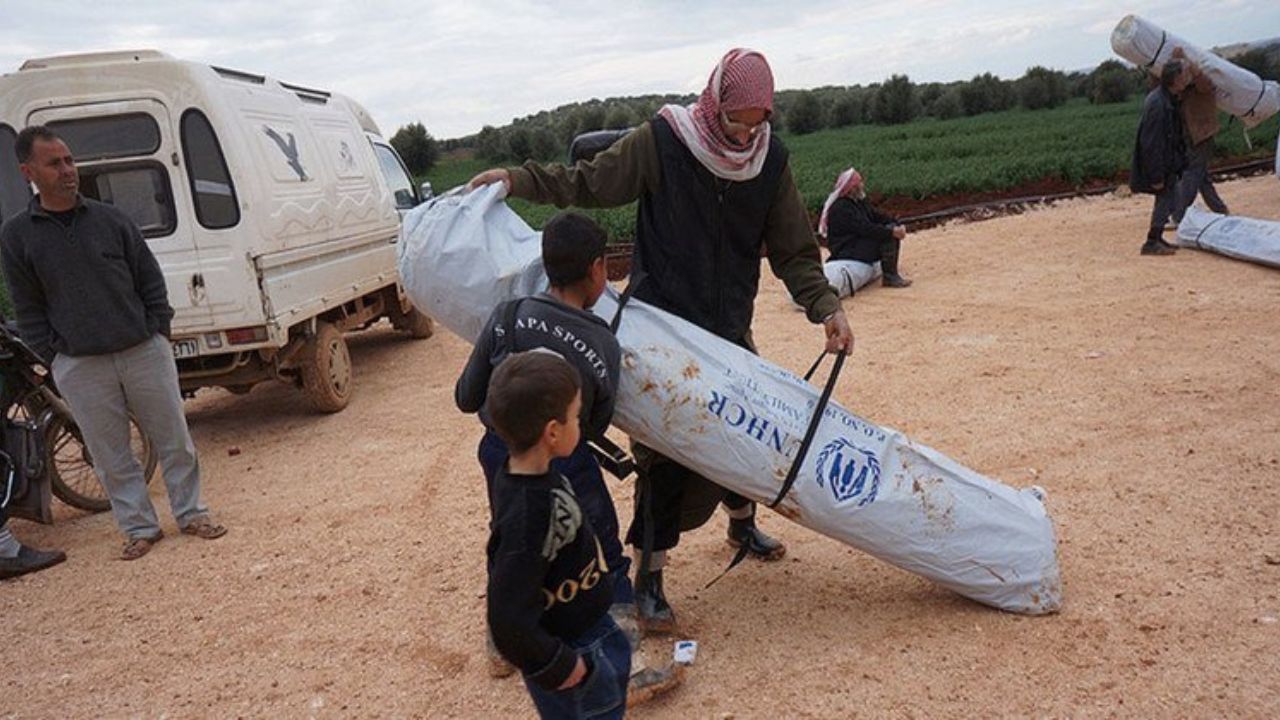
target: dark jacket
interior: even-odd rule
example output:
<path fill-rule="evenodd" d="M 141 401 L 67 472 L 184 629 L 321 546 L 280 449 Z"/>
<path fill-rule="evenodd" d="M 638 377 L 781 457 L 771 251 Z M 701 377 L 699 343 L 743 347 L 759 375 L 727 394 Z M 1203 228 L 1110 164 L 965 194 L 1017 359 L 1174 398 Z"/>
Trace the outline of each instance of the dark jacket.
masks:
<path fill-rule="evenodd" d="M 894 239 L 893 228 L 898 224 L 896 219 L 878 210 L 866 199 L 856 199 L 846 196 L 837 199 L 831 206 L 828 216 L 827 232 L 830 255 L 829 260 L 854 260 L 870 264 L 881 260 L 881 245 Z"/>
<path fill-rule="evenodd" d="M 512 475 L 506 466 L 495 477 L 491 532 L 487 547 L 489 574 L 487 594 L 487 617 L 493 640 L 501 654 L 520 669 L 529 680 L 546 689 L 556 689 L 572 673 L 579 654 L 564 642 L 574 639 L 602 620 L 613 601 L 612 585 L 607 576 L 609 570 L 595 533 L 565 477 L 553 472 L 537 476 Z"/>
<path fill-rule="evenodd" d="M 636 295 L 732 341 L 741 342 L 749 328 L 758 281 L 761 250 L 796 302 L 805 307 L 809 320 L 816 323 L 841 307 L 822 272 L 821 258 L 804 204 L 794 182 L 781 141 L 772 139 L 764 169 L 758 178 L 740 183 L 720 180 L 707 171 L 676 138 L 664 119 L 658 117 L 644 124 L 593 158 L 571 166 L 527 164 L 511 170 L 512 196 L 560 206 L 611 207 L 641 200 L 637 218 L 637 255 L 650 280 L 643 281 Z"/>
<path fill-rule="evenodd" d="M 1134 192 L 1153 193 L 1159 192 L 1156 186 L 1162 184 L 1166 187 L 1173 183 L 1186 164 L 1186 153 L 1183 122 L 1176 97 L 1163 87 L 1158 87 L 1146 96 L 1135 143 L 1130 180 L 1130 187 Z"/>
<path fill-rule="evenodd" d="M 160 333 L 168 337 L 173 311 L 168 302 L 164 275 L 135 223 L 114 206 L 81 197 L 68 227 L 40 208 L 39 197 L 33 198 L 27 210 L 9 219 L 0 230 L 0 260 L 10 290 L 21 335 L 31 347 L 49 361 L 56 352 L 72 356 L 108 354 L 132 347 Z"/>
<path fill-rule="evenodd" d="M 604 321 L 592 313 L 564 304 L 546 293 L 505 303 L 496 308 L 478 337 L 469 360 L 455 386 L 455 401 L 460 410 L 470 413 L 480 411 L 482 421 L 489 425 L 483 408 L 492 371 L 509 353 L 542 348 L 553 350 L 575 366 L 582 381 L 582 408 L 581 422 L 584 438 L 600 437 L 607 429 L 613 414 L 620 371 L 620 345 Z M 515 337 L 507 337 L 504 319 L 513 302 L 516 312 L 512 319 Z"/>

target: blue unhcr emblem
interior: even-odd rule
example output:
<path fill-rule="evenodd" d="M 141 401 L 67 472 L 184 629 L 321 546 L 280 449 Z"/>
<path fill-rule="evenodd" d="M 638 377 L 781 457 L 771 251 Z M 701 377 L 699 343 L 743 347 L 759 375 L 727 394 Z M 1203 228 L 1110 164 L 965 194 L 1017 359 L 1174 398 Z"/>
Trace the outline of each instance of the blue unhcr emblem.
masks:
<path fill-rule="evenodd" d="M 857 507 L 862 507 L 874 501 L 877 494 L 881 471 L 879 461 L 873 452 L 856 447 L 843 438 L 827 443 L 817 458 L 817 484 L 824 488 L 829 480 L 834 499 L 838 504 L 858 499 Z"/>

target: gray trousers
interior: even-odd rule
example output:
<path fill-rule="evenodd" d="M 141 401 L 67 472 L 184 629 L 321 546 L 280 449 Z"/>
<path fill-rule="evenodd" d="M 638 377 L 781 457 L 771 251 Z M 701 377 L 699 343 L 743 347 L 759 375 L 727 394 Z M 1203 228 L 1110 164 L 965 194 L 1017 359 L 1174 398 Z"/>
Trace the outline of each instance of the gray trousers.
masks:
<path fill-rule="evenodd" d="M 107 491 L 118 527 L 130 538 L 153 538 L 161 530 L 149 495 L 141 464 L 131 451 L 129 415 L 130 411 L 156 448 L 173 513 L 180 528 L 208 512 L 200 502 L 200 480 L 198 460 L 183 411 L 176 365 L 168 339 L 158 334 L 147 341 L 116 353 L 75 357 L 58 354 L 51 365 L 55 383 L 69 405 L 92 457 L 94 470 Z"/>
<path fill-rule="evenodd" d="M 1209 209 L 1216 213 L 1227 214 L 1228 210 L 1225 203 L 1218 194 L 1209 173 L 1209 164 L 1213 156 L 1214 148 L 1214 139 L 1210 138 L 1190 148 L 1188 154 L 1188 165 L 1179 180 L 1177 206 L 1173 212 L 1172 222 L 1180 223 L 1187 208 L 1193 204 L 1198 194 L 1202 196 Z"/>
<path fill-rule="evenodd" d="M 1164 183 L 1164 187 L 1156 193 L 1147 240 L 1148 243 L 1154 243 L 1162 238 L 1163 228 L 1177 208 L 1179 195 L 1179 178 L 1172 178 Z"/>

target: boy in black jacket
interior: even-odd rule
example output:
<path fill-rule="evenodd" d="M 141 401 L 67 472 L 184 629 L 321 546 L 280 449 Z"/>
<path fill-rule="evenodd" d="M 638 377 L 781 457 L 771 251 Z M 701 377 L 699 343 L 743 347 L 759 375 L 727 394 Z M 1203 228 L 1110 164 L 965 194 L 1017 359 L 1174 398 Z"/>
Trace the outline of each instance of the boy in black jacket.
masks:
<path fill-rule="evenodd" d="M 578 371 L 562 358 L 548 351 L 513 353 L 494 372 L 485 407 L 490 424 L 510 449 L 510 456 L 494 476 L 490 489 L 492 519 L 487 551 L 489 566 L 487 617 L 493 640 L 502 655 L 520 668 L 536 708 L 542 718 L 621 718 L 625 711 L 631 652 L 629 642 L 608 613 L 614 595 L 604 552 L 567 479 L 551 468 L 551 460 L 571 456 L 580 441 L 579 415 L 583 406 Z"/>

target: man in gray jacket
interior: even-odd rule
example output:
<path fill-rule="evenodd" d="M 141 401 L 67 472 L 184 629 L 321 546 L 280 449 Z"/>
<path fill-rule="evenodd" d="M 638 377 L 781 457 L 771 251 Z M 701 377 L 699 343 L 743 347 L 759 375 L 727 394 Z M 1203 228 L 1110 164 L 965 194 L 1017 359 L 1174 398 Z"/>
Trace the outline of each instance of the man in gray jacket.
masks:
<path fill-rule="evenodd" d="M 94 462 L 94 469 L 109 494 L 115 520 L 127 539 L 121 558 L 131 560 L 143 556 L 163 537 L 140 464 L 130 450 L 129 413 L 133 414 L 158 451 L 172 510 L 181 532 L 210 540 L 224 535 L 227 529 L 213 522 L 200 499 L 200 480 L 197 456 L 183 413 L 176 366 L 167 337 L 173 312 L 168 303 L 163 273 L 135 223 L 115 207 L 80 196 L 78 172 L 68 146 L 50 129 L 32 125 L 19 134 L 14 146 L 22 173 L 39 191 L 26 210 L 9 219 L 0 230 L 0 257 L 23 339 L 51 364 L 54 380 L 69 404 Z"/>

